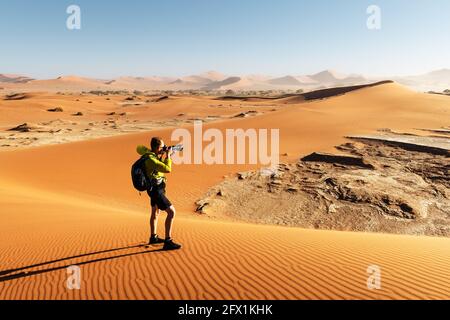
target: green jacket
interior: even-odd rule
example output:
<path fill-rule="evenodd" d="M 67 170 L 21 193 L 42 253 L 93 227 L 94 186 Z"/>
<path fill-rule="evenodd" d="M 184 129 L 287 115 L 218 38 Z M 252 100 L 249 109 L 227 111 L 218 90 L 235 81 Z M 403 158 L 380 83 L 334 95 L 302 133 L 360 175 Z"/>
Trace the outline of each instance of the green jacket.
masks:
<path fill-rule="evenodd" d="M 147 146 L 140 145 L 136 148 L 138 153 L 140 156 L 148 154 L 149 158 L 145 163 L 146 168 L 148 177 L 156 179 L 165 179 L 165 173 L 171 173 L 172 160 L 168 158 L 163 161 L 159 160 L 156 154 L 146 147 Z"/>

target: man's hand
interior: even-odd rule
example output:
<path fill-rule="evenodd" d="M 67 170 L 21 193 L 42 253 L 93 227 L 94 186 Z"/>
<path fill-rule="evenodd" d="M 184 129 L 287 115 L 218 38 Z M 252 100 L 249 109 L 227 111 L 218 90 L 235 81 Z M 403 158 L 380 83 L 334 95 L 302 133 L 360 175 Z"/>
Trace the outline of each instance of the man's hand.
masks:
<path fill-rule="evenodd" d="M 169 147 L 166 152 L 166 156 L 169 160 L 171 157 L 174 153 L 173 148 L 171 147 Z"/>

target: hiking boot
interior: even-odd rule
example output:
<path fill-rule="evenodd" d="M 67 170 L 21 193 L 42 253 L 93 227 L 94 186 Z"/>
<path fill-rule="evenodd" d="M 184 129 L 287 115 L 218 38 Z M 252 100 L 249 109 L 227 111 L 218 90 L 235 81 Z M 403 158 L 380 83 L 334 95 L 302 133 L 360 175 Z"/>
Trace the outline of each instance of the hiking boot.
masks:
<path fill-rule="evenodd" d="M 155 244 L 160 244 L 165 242 L 164 240 L 160 238 L 156 235 L 150 237 L 149 242 L 150 245 Z"/>
<path fill-rule="evenodd" d="M 172 239 L 167 239 L 164 241 L 164 245 L 163 250 L 176 250 L 181 248 L 181 245 L 174 242 L 173 241 Z"/>

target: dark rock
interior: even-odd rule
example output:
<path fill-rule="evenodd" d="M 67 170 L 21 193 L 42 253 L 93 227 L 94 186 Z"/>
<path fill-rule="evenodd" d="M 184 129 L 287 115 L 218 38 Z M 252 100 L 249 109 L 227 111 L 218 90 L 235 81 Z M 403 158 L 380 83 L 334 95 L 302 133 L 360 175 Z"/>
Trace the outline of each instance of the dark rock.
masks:
<path fill-rule="evenodd" d="M 157 102 L 156 103 L 164 100 L 169 99 L 169 96 L 161 96 L 161 97 L 154 99 L 153 102 Z"/>
<path fill-rule="evenodd" d="M 59 107 L 57 107 L 55 108 L 49 109 L 46 111 L 51 112 L 64 112 L 63 108 Z"/>
<path fill-rule="evenodd" d="M 26 123 L 25 123 L 18 126 L 8 130 L 9 131 L 28 132 L 30 132 L 30 131 L 35 128 Z"/>
<path fill-rule="evenodd" d="M 374 169 L 374 167 L 370 164 L 365 163 L 362 157 L 349 156 L 343 155 L 338 155 L 322 153 L 317 153 L 315 152 L 301 159 L 302 161 L 307 162 L 321 162 L 326 163 L 339 164 L 347 166 L 355 166 L 368 169 Z"/>
<path fill-rule="evenodd" d="M 244 180 L 248 178 L 251 174 L 250 172 L 241 172 L 236 175 L 238 175 L 238 179 L 240 180 Z"/>

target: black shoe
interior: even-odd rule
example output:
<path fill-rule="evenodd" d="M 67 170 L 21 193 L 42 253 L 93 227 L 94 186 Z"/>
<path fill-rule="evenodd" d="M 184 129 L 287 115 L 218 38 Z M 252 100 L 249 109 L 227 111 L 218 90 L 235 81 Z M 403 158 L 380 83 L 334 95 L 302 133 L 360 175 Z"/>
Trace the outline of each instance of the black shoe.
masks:
<path fill-rule="evenodd" d="M 149 244 L 160 244 L 165 242 L 164 240 L 160 238 L 156 235 L 152 236 L 151 236 L 149 240 Z"/>
<path fill-rule="evenodd" d="M 163 250 L 176 250 L 181 248 L 181 245 L 174 242 L 173 241 L 172 239 L 167 239 L 164 241 L 164 245 Z"/>

